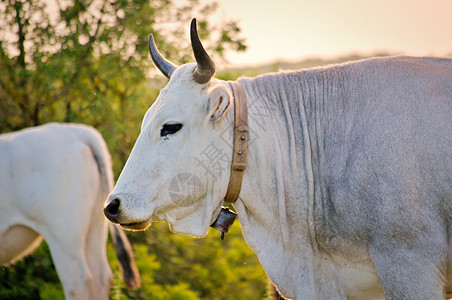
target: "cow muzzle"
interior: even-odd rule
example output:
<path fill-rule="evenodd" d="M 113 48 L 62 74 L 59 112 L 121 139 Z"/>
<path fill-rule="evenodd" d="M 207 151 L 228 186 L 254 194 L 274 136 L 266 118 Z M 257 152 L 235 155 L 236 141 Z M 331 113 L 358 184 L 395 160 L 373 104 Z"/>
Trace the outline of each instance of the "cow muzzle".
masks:
<path fill-rule="evenodd" d="M 114 223 L 118 224 L 119 222 L 119 216 L 120 200 L 117 198 L 113 198 L 105 205 L 104 209 L 104 213 L 108 220 L 109 220 Z"/>
<path fill-rule="evenodd" d="M 124 212 L 121 208 L 121 199 L 118 197 L 112 197 L 107 203 L 104 208 L 104 214 L 107 218 L 109 220 L 114 223 L 119 224 L 123 228 L 127 230 L 138 231 L 144 230 L 148 228 L 152 222 L 152 218 L 132 219 L 125 217 Z"/>

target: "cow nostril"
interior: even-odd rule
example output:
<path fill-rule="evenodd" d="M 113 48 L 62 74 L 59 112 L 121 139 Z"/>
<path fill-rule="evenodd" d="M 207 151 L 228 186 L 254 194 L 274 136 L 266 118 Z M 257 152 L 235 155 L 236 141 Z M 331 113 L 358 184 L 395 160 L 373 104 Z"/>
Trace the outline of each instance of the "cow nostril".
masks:
<path fill-rule="evenodd" d="M 119 199 L 118 198 L 114 198 L 116 199 L 111 200 L 107 205 L 104 210 L 105 214 L 108 216 L 113 217 L 117 215 L 119 209 L 120 203 Z"/>

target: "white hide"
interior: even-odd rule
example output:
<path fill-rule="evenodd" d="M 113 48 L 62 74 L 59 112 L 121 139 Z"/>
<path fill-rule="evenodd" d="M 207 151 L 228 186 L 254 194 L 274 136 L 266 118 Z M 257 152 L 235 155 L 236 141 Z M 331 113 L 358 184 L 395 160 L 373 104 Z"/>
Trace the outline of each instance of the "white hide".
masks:
<path fill-rule="evenodd" d="M 166 88 L 162 89 L 158 98 L 145 115 L 141 128 L 141 132 L 123 171 L 112 194 L 121 199 L 121 226 L 127 229 L 136 230 L 147 228 L 152 221 L 161 220 L 167 221 L 173 231 L 200 237 L 205 235 L 221 209 L 221 199 L 218 195 L 225 194 L 230 170 L 225 170 L 214 179 L 205 171 L 197 158 L 199 149 L 207 149 L 211 145 L 226 145 L 217 134 L 217 131 L 229 133 L 232 129 L 222 116 L 230 109 L 232 97 L 228 88 L 220 85 L 212 88 L 205 84 L 201 90 L 200 85 L 189 80 L 183 81 L 193 72 L 194 64 L 176 71 L 172 76 L 170 83 Z M 182 186 L 181 195 L 193 194 L 193 197 L 178 197 L 170 192 L 170 185 L 178 176 L 186 173 L 195 174 L 202 186 Z M 164 138 L 159 135 L 164 124 L 173 124 L 180 123 L 184 126 L 177 132 Z M 228 158 L 232 156 L 232 149 L 225 147 L 222 154 Z M 199 137 L 193 144 L 190 137 Z M 223 122 L 215 122 L 219 117 Z M 200 101 L 189 101 L 194 98 Z M 203 199 L 205 201 L 193 201 Z M 189 88 L 183 87 L 188 84 Z"/>
<path fill-rule="evenodd" d="M 108 299 L 112 274 L 107 260 L 106 249 L 108 222 L 102 213 L 103 201 L 113 185 L 110 157 L 101 135 L 91 127 L 79 125 L 48 124 L 16 132 L 0 135 L 0 265 L 7 265 L 33 251 L 44 238 L 48 244 L 55 266 L 64 289 L 66 299 Z"/>
<path fill-rule="evenodd" d="M 299 299 L 444 299 L 444 292 L 452 290 L 452 269 L 450 219 L 452 215 L 452 59 L 402 58 L 373 59 L 326 68 L 263 75 L 252 79 L 238 79 L 246 88 L 249 104 L 249 133 L 248 165 L 243 178 L 242 190 L 236 206 L 245 239 L 257 255 L 268 275 L 285 297 Z M 232 113 L 228 83 L 213 78 L 206 84 L 195 83 L 192 74 L 195 64 L 188 64 L 175 69 L 169 82 L 145 116 L 140 135 L 109 199 L 121 204 L 110 219 L 129 229 L 146 229 L 153 220 L 167 220 L 173 231 L 198 236 L 206 235 L 209 226 L 216 218 L 226 192 L 232 155 Z M 187 172 L 198 178 L 199 189 L 189 197 L 174 197 L 172 182 Z M 166 137 L 159 136 L 165 123 L 181 123 L 182 129 Z M 194 184 L 181 187 L 180 195 L 191 193 Z M 213 164 L 206 160 L 206 152 L 210 157 L 214 149 L 218 153 Z M 224 91 L 222 98 L 211 92 L 217 89 Z M 212 118 L 220 109 L 222 117 Z"/>

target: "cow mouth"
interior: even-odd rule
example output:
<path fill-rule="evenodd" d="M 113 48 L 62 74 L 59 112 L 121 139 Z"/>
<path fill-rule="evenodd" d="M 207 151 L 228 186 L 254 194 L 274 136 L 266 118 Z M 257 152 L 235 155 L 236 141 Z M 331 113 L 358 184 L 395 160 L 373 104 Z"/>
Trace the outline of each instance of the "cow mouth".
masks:
<path fill-rule="evenodd" d="M 145 230 L 150 227 L 151 223 L 151 219 L 143 221 L 138 222 L 124 223 L 120 224 L 120 226 L 126 230 L 137 231 L 141 231 Z"/>

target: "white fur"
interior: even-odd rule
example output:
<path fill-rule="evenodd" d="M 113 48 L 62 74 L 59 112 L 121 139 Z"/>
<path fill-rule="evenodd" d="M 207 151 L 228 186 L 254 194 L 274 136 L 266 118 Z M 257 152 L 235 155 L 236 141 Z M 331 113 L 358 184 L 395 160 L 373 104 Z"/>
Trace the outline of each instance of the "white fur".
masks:
<path fill-rule="evenodd" d="M 243 178 L 242 191 L 236 205 L 245 240 L 256 253 L 268 275 L 285 297 L 300 299 L 396 299 L 444 299 L 444 290 L 451 291 L 450 220 L 452 216 L 452 153 L 452 61 L 447 59 L 417 58 L 389 58 L 369 60 L 327 68 L 264 75 L 253 79 L 240 79 L 247 91 L 249 103 L 249 136 L 248 165 Z M 167 220 L 174 231 L 202 237 L 217 216 L 227 188 L 232 150 L 232 127 L 233 113 L 231 109 L 211 120 L 212 107 L 208 105 L 211 91 L 228 89 L 228 83 L 214 79 L 203 86 L 194 82 L 192 74 L 195 65 L 189 64 L 176 69 L 168 84 L 146 114 L 140 135 L 109 199 L 119 199 L 121 204 L 114 220 L 129 229 L 145 229 L 153 220 Z M 170 184 L 177 174 L 193 173 L 201 181 L 202 189 L 189 203 L 179 202 L 170 196 Z M 214 167 L 206 170 L 200 162 L 211 145 L 229 159 L 221 175 Z M 167 122 L 180 122 L 184 128 L 166 139 L 159 136 L 161 127 Z"/>
<path fill-rule="evenodd" d="M 91 127 L 79 125 L 48 124 L 0 136 L 0 265 L 7 265 L 33 251 L 44 238 L 48 244 L 57 271 L 63 286 L 66 299 L 108 299 L 112 274 L 106 257 L 107 227 L 108 223 L 102 213 L 103 201 L 113 185 L 110 157 L 101 135 Z"/>

